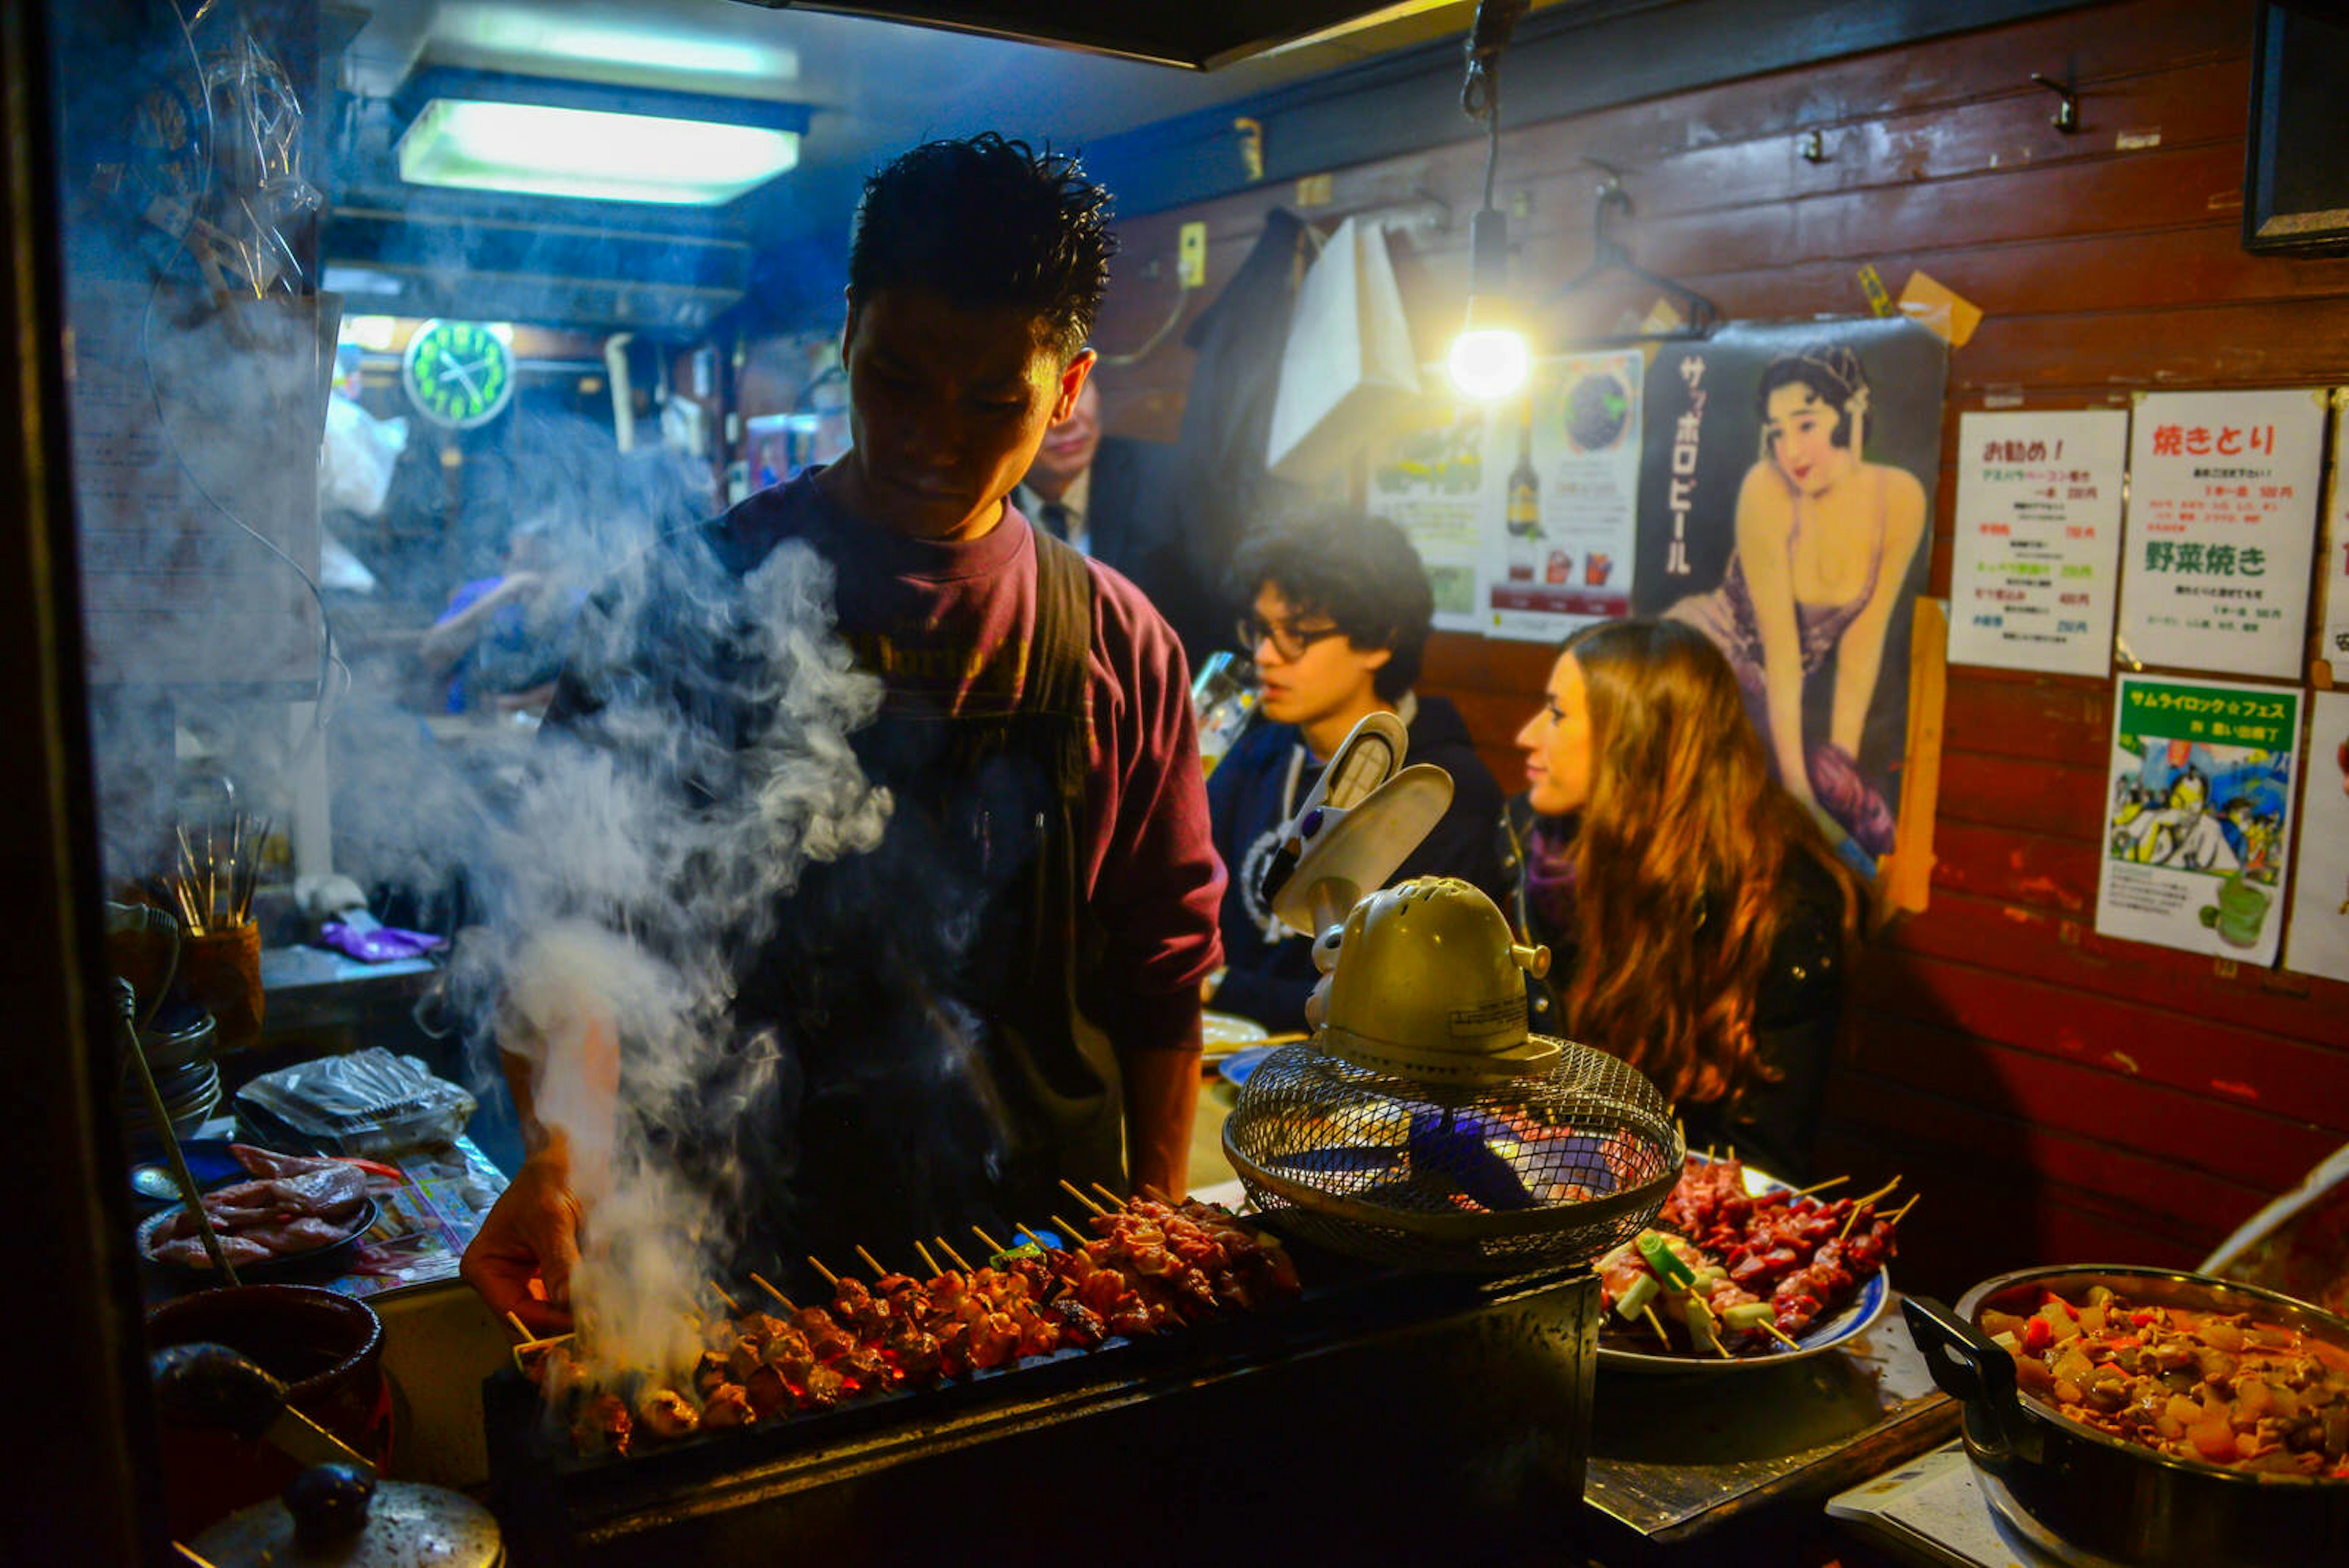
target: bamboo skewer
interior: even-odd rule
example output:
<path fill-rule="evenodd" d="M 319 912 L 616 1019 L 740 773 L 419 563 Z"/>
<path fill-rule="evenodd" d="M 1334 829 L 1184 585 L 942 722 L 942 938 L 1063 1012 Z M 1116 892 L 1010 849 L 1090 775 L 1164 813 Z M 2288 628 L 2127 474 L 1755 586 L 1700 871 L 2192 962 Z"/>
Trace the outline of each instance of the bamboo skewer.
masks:
<path fill-rule="evenodd" d="M 741 1316 L 741 1308 L 739 1301 L 712 1280 L 708 1282 L 711 1291 L 727 1307 L 731 1314 L 737 1317 Z"/>
<path fill-rule="evenodd" d="M 1065 1179 L 1061 1179 L 1059 1184 L 1092 1213 L 1097 1215 L 1108 1212 L 1097 1201 Z"/>
<path fill-rule="evenodd" d="M 974 1223 L 970 1228 L 972 1231 L 988 1248 L 990 1258 L 1009 1251 Z"/>
<path fill-rule="evenodd" d="M 1029 1241 L 1048 1251 L 1051 1250 L 1043 1240 L 1031 1229 L 1024 1225 L 1016 1227 L 1015 1234 L 1024 1236 Z"/>
<path fill-rule="evenodd" d="M 503 1314 L 505 1318 L 517 1333 L 523 1342 L 528 1343 L 534 1338 L 533 1333 L 514 1312 L 509 1311 Z"/>
<path fill-rule="evenodd" d="M 795 1313 L 799 1310 L 788 1296 L 757 1272 L 753 1271 L 749 1275 L 751 1281 L 771 1294 L 788 1312 Z"/>
<path fill-rule="evenodd" d="M 1114 1191 L 1096 1180 L 1091 1184 L 1093 1189 L 1107 1199 L 1112 1209 L 1122 1210 L 1127 1206 L 1127 1200 L 1119 1197 Z"/>
<path fill-rule="evenodd" d="M 1847 1174 L 1837 1176 L 1795 1190 L 1795 1196 L 1807 1196 L 1816 1194 L 1827 1189 L 1843 1183 L 1848 1180 L 1850 1177 Z"/>
<path fill-rule="evenodd" d="M 967 1262 L 943 1237 L 933 1238 L 938 1246 L 955 1264 L 959 1272 L 968 1274 L 974 1272 Z"/>
<path fill-rule="evenodd" d="M 877 1280 L 886 1275 L 891 1272 L 881 1265 L 869 1251 L 859 1243 L 854 1249 L 861 1259 L 872 1269 Z"/>
<path fill-rule="evenodd" d="M 1855 1208 L 1870 1204 L 1889 1195 L 1900 1184 L 1901 1177 L 1897 1175 L 1880 1188 L 1867 1195 L 1852 1200 Z"/>
<path fill-rule="evenodd" d="M 1081 1227 L 1073 1225 L 1056 1214 L 1050 1217 L 1056 1225 L 1070 1235 L 1072 1247 L 1081 1245 L 1087 1238 L 1087 1232 Z"/>
<path fill-rule="evenodd" d="M 1760 1325 L 1769 1334 L 1791 1349 L 1798 1350 L 1802 1348 L 1798 1343 L 1777 1327 L 1774 1321 Z"/>
<path fill-rule="evenodd" d="M 812 1254 L 806 1259 L 833 1289 L 837 1289 L 840 1283 L 840 1277 Z"/>
<path fill-rule="evenodd" d="M 936 1260 L 921 1241 L 917 1241 L 914 1243 L 915 1250 L 933 1279 L 943 1275 L 946 1271 L 939 1266 Z"/>
<path fill-rule="evenodd" d="M 1672 1342 L 1651 1303 L 1642 1308 L 1643 1314 L 1661 1343 L 1669 1349 L 1672 1347 Z"/>
<path fill-rule="evenodd" d="M 1877 1199 L 1888 1195 L 1902 1179 L 1897 1176 L 1878 1190 L 1854 1201 L 1837 1238 L 1839 1241 L 1847 1238 L 1862 1210 L 1870 1208 Z"/>
<path fill-rule="evenodd" d="M 1900 1222 L 1921 1198 L 1921 1194 L 1913 1194 L 1908 1201 L 1884 1217 L 1886 1222 L 1896 1225 Z"/>

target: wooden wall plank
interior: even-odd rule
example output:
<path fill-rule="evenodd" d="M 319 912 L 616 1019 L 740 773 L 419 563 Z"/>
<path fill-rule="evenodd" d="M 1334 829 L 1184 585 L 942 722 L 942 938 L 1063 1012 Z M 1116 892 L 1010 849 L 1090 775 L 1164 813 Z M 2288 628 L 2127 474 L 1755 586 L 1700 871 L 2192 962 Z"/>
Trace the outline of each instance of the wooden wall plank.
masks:
<path fill-rule="evenodd" d="M 1938 1211 L 1942 1206 L 1931 1171 L 1952 1179 L 1945 1196 L 1954 1204 L 1966 1205 L 1965 1185 L 1978 1181 L 2010 1189 L 2032 1184 L 2063 1193 L 2075 1203 L 2126 1200 L 2147 1224 L 2179 1227 L 2197 1238 L 2220 1238 L 2268 1199 L 2262 1189 L 2219 1177 L 2187 1179 L 2167 1159 L 2063 1133 L 1857 1073 L 1836 1090 L 1843 1109 L 1861 1111 L 1863 1119 L 1832 1122 L 1837 1170 L 1856 1165 L 1855 1179 L 1877 1186 L 1899 1173 L 1907 1190 L 1925 1192 Z"/>
<path fill-rule="evenodd" d="M 2107 760 L 2111 725 L 2109 688 L 2070 683 L 2027 673 L 1968 670 L 1950 681 L 1944 742 L 1946 749 L 2103 770 Z"/>
<path fill-rule="evenodd" d="M 1981 966 L 2047 982 L 2050 986 L 2140 1002 L 2160 1012 L 2281 1036 L 2322 1053 L 2349 1054 L 2337 998 L 2321 981 L 2282 971 L 2263 971 L 2209 959 L 2198 963 L 2169 961 L 2173 956 L 2136 942 L 2097 936 L 2091 919 L 2016 902 L 1937 888 L 1926 914 L 1898 921 L 1878 939 L 1879 950 Z M 2320 1077 L 2333 1079 L 2339 1069 L 2326 1069 Z"/>
<path fill-rule="evenodd" d="M 1956 963 L 1910 951 L 1861 968 L 1856 992 L 1867 1011 L 1959 1032 L 1982 1060 L 2002 1064 L 2002 1082 L 2039 1081 L 2051 1068 L 2008 1059 L 2018 1053 L 2091 1075 L 2089 1079 L 2063 1078 L 2060 1089 L 2106 1103 L 2136 1097 L 2140 1090 L 2174 1091 L 2216 1117 L 2221 1106 L 2257 1115 L 2233 1125 L 2241 1147 L 2251 1148 L 2282 1122 L 2301 1129 L 2323 1129 L 2326 1152 L 2349 1137 L 2349 1054 L 2276 1035 L 2255 1039 L 2246 1027 L 2091 991 L 2054 985 L 1977 962 Z M 1900 1081 L 1952 1091 L 1954 1082 L 1926 1073 L 1928 1053 L 1871 1045 L 1857 1059 Z M 2049 1124 L 2110 1137 L 2105 1123 L 2071 1122 L 2059 1117 Z"/>
<path fill-rule="evenodd" d="M 1933 886 L 2085 917 L 2093 914 L 2101 861 L 2099 846 L 2093 839 L 2069 838 L 1984 826 L 1966 822 L 1944 819 L 1936 824 Z"/>
<path fill-rule="evenodd" d="M 2092 836 L 2098 829 L 2107 795 L 2107 774 L 2100 768 L 2014 759 L 1947 748 L 1941 758 L 1940 819 L 2059 836 Z M 1951 671 L 1951 692 L 1971 689 L 1961 671 Z"/>

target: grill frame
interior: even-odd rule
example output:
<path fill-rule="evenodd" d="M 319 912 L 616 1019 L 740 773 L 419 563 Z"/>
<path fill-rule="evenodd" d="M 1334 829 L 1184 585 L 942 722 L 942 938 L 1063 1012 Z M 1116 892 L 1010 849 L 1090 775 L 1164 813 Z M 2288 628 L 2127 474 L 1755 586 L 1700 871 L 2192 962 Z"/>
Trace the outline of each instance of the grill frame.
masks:
<path fill-rule="evenodd" d="M 930 1551 L 969 1551 L 985 1537 L 990 1499 L 1043 1512 L 1057 1532 L 1117 1531 L 1120 1561 L 1194 1561 L 1204 1551 L 1250 1560 L 1277 1548 L 1321 1555 L 1347 1548 L 1385 1561 L 1402 1542 L 1471 1558 L 1553 1552 L 1575 1527 L 1582 1493 L 1599 1306 L 1597 1276 L 1587 1269 L 1537 1271 L 1505 1280 L 1386 1271 L 1299 1244 L 1305 1294 L 1283 1309 L 1195 1324 L 1184 1332 L 1057 1355 L 925 1389 L 616 1457 L 576 1457 L 520 1374 L 502 1370 L 483 1386 L 493 1501 L 518 1568 L 733 1560 L 785 1540 L 808 1558 L 835 1548 L 887 1562 Z"/>

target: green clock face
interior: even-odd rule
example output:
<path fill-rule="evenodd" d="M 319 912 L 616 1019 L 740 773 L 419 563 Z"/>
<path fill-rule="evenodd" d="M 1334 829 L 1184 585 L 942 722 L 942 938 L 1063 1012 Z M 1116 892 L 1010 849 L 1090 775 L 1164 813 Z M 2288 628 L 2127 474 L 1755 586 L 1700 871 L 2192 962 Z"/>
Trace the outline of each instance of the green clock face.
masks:
<path fill-rule="evenodd" d="M 513 393 L 513 363 L 512 352 L 503 340 L 485 325 L 433 319 L 419 326 L 408 342 L 403 363 L 404 382 L 410 397 L 423 415 L 445 426 L 466 430 L 486 423 L 504 409 Z"/>

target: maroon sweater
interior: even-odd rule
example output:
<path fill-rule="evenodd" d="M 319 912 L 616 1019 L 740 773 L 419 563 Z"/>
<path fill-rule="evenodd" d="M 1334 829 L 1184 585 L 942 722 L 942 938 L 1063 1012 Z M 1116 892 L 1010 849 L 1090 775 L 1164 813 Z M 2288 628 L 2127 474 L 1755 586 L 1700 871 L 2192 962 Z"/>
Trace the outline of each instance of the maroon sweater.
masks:
<path fill-rule="evenodd" d="M 1222 961 L 1216 919 L 1226 877 L 1214 852 L 1183 649 L 1166 623 L 1135 587 L 1111 568 L 1089 562 L 1094 589 L 1090 692 L 1091 756 L 1080 863 L 1086 870 L 1089 919 L 1104 940 L 1093 992 L 1107 999 L 1094 1021 L 1121 1050 L 1180 1048 L 1194 1044 L 1200 981 Z M 1038 575 L 1033 529 L 1008 502 L 1000 524 L 978 540 L 957 543 L 916 539 L 848 514 L 817 487 L 813 470 L 750 497 L 713 524 L 714 542 L 738 570 L 748 570 L 784 539 L 803 539 L 835 567 L 837 627 L 862 668 L 882 676 L 888 707 L 933 712 L 1009 713 L 1019 703 L 1036 621 Z"/>

